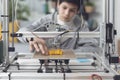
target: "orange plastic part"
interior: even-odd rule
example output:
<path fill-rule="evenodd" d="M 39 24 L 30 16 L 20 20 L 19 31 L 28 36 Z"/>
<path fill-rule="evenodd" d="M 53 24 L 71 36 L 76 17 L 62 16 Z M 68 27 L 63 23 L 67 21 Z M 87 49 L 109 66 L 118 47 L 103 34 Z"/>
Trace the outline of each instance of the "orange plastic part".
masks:
<path fill-rule="evenodd" d="M 49 55 L 63 55 L 63 51 L 60 49 L 50 49 L 49 51 Z"/>

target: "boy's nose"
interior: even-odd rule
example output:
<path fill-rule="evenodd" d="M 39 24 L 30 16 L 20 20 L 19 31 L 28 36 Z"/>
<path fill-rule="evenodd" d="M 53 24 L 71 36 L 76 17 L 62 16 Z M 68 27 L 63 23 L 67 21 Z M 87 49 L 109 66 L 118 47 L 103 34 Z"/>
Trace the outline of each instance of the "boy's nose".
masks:
<path fill-rule="evenodd" d="M 65 16 L 68 17 L 70 13 L 69 14 L 69 10 L 66 10 L 65 12 Z"/>

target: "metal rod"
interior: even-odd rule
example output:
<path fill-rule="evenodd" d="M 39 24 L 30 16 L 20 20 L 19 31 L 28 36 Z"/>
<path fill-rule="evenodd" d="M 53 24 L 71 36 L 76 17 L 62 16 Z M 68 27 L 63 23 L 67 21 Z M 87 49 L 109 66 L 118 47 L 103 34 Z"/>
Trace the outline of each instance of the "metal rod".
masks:
<path fill-rule="evenodd" d="M 31 32 L 17 32 L 18 34 L 23 34 L 23 36 L 22 37 L 36 37 L 35 35 L 39 36 L 39 37 L 42 37 L 42 38 L 52 38 L 53 37 L 53 38 L 62 33 L 62 32 L 33 32 L 31 33 Z M 99 38 L 100 37 L 100 32 L 79 32 L 79 37 L 84 37 L 84 38 L 86 37 L 86 38 L 90 38 L 90 37 L 96 37 L 96 38 Z M 74 36 L 75 32 L 69 32 L 69 33 L 64 34 L 63 36 L 65 37 L 73 37 Z M 33 34 L 34 33 L 34 34 Z"/>
<path fill-rule="evenodd" d="M 113 27 L 115 31 L 115 0 L 111 0 L 113 1 L 113 12 L 112 10 L 113 14 L 112 17 L 113 15 Z M 115 33 L 113 36 L 114 40 L 113 41 L 113 47 L 114 45 L 113 49 L 115 53 L 117 53 L 116 49 L 117 49 L 115 39 Z M 113 30 L 113 32 L 114 32 L 114 31 Z M 117 55 L 118 55 L 119 54 L 117 54 Z"/>
<path fill-rule="evenodd" d="M 107 5 L 107 16 L 108 14 L 107 19 L 108 24 L 110 21 L 110 0 L 108 0 Z"/>
<path fill-rule="evenodd" d="M 14 6 L 14 0 L 12 0 L 12 35 L 14 32 L 14 28 L 15 20 L 14 22 L 15 18 L 15 16 L 14 18 L 15 14 L 15 6 L 14 8 L 15 4 Z M 14 37 L 12 37 L 12 47 L 14 47 Z"/>
<path fill-rule="evenodd" d="M 9 17 L 8 19 L 9 14 L 8 16 L 9 12 L 8 13 L 9 9 L 9 6 L 8 8 L 9 4 L 9 1 L 7 0 L 3 0 L 3 11 L 2 11 L 4 16 L 3 19 L 3 25 L 2 23 L 3 27 L 3 35 L 2 33 L 3 39 L 3 49 L 4 47 L 3 52 L 5 59 L 5 64 L 8 65 L 9 63 L 9 52 L 8 51 L 9 43 L 8 39 L 9 35 L 9 31 L 7 30 L 9 30 L 8 26 L 9 26 L 8 22 L 9 24 Z"/>
<path fill-rule="evenodd" d="M 109 12 L 108 8 L 109 10 L 108 5 L 108 0 L 105 0 L 105 23 L 108 23 L 108 16 L 109 15 L 108 12 L 109 14 L 108 10 Z"/>

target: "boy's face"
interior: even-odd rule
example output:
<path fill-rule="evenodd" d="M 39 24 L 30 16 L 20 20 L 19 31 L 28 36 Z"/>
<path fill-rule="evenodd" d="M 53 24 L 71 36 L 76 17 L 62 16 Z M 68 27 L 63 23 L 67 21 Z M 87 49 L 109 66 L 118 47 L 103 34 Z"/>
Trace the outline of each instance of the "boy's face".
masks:
<path fill-rule="evenodd" d="M 59 15 L 60 20 L 67 22 L 71 20 L 78 11 L 78 9 L 77 5 L 70 3 L 66 2 L 62 2 L 62 3 L 58 5 L 58 9 Z"/>

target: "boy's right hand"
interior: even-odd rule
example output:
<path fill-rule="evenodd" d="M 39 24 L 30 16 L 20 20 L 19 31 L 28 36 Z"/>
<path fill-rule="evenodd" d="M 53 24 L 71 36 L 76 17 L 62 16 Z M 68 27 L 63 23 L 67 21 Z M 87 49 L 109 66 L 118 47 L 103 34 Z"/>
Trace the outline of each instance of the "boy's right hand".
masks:
<path fill-rule="evenodd" d="M 34 38 L 32 39 L 34 40 L 29 40 L 29 45 L 30 51 L 37 50 L 35 51 L 40 52 L 44 55 L 48 55 L 48 49 L 46 45 L 46 42 L 41 38 L 36 37 Z"/>

